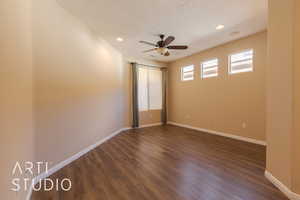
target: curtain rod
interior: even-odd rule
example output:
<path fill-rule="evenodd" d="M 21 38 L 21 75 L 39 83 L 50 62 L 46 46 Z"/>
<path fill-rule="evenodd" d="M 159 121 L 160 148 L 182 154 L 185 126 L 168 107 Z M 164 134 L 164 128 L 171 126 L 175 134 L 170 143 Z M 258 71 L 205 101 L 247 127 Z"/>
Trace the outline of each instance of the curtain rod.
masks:
<path fill-rule="evenodd" d="M 165 67 L 152 65 L 147 64 L 143 64 L 135 62 L 129 62 L 132 64 L 136 64 L 148 67 L 159 68 L 163 68 Z"/>

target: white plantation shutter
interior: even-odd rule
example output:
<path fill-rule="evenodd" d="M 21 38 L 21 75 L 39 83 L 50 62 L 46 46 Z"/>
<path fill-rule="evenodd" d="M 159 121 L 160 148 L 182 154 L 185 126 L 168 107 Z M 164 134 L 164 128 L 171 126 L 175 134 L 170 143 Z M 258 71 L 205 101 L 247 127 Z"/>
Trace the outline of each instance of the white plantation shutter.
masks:
<path fill-rule="evenodd" d="M 141 68 L 141 66 L 138 70 L 138 99 L 139 111 L 144 111 L 148 110 L 148 70 L 145 68 Z"/>
<path fill-rule="evenodd" d="M 254 53 L 253 48 L 252 50 L 248 50 L 243 52 L 231 55 L 229 59 L 230 59 L 229 73 L 232 74 L 240 73 L 245 72 L 249 72 L 253 71 L 253 55 Z"/>
<path fill-rule="evenodd" d="M 206 61 L 201 64 L 201 77 L 204 78 L 214 77 L 218 76 L 218 59 L 214 59 Z"/>
<path fill-rule="evenodd" d="M 194 66 L 192 65 L 184 67 L 181 68 L 181 80 L 184 81 L 193 80 L 194 78 Z"/>
<path fill-rule="evenodd" d="M 159 69 L 154 69 L 139 67 L 138 89 L 138 91 L 139 111 L 157 110 L 162 109 L 162 73 Z"/>
<path fill-rule="evenodd" d="M 162 72 L 159 70 L 153 70 L 149 69 L 148 73 L 149 77 L 149 109 L 151 110 L 155 110 L 162 109 Z"/>

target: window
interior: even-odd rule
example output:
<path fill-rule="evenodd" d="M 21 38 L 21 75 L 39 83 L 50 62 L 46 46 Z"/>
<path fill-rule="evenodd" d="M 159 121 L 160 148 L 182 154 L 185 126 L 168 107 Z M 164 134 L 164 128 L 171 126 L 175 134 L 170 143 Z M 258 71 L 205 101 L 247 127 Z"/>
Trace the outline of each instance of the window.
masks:
<path fill-rule="evenodd" d="M 245 72 L 249 72 L 253 71 L 253 55 L 254 53 L 253 48 L 252 50 L 248 50 L 240 53 L 230 55 L 229 58 L 229 74 L 233 74 Z"/>
<path fill-rule="evenodd" d="M 148 78 L 149 82 L 148 86 L 149 90 L 149 110 L 158 110 L 162 109 L 162 72 L 159 70 L 153 70 L 149 69 L 148 72 L 149 77 Z"/>
<path fill-rule="evenodd" d="M 194 78 L 194 66 L 192 65 L 184 67 L 181 68 L 181 79 L 182 81 L 186 81 L 193 80 Z"/>
<path fill-rule="evenodd" d="M 147 68 L 140 67 L 138 73 L 138 93 L 139 111 L 157 110 L 162 109 L 162 73 L 160 70 Z"/>
<path fill-rule="evenodd" d="M 201 64 L 201 78 L 207 78 L 214 77 L 218 76 L 218 59 L 214 59 L 206 61 Z"/>
<path fill-rule="evenodd" d="M 148 70 L 145 68 L 139 68 L 138 71 L 138 97 L 139 111 L 147 111 L 148 109 Z"/>

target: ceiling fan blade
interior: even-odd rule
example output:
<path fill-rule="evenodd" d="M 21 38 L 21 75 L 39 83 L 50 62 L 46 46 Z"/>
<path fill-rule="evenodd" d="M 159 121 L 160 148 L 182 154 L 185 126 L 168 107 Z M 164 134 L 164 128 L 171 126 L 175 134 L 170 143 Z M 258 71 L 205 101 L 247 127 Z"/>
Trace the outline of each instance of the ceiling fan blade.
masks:
<path fill-rule="evenodd" d="M 153 48 L 155 49 L 151 49 L 143 51 L 143 53 L 152 52 L 150 51 L 154 51 L 158 48 Z"/>
<path fill-rule="evenodd" d="M 182 45 L 175 45 L 173 46 L 169 46 L 166 48 L 170 49 L 179 50 L 183 50 L 188 48 L 188 46 Z"/>
<path fill-rule="evenodd" d="M 157 47 L 157 45 L 153 43 L 145 41 L 138 41 L 141 43 L 149 45 L 156 47 Z"/>
<path fill-rule="evenodd" d="M 171 53 L 167 52 L 163 55 L 166 56 L 170 56 L 170 54 Z"/>
<path fill-rule="evenodd" d="M 175 40 L 175 37 L 173 36 L 169 36 L 169 37 L 165 39 L 163 43 L 163 47 L 167 46 L 168 45 Z"/>

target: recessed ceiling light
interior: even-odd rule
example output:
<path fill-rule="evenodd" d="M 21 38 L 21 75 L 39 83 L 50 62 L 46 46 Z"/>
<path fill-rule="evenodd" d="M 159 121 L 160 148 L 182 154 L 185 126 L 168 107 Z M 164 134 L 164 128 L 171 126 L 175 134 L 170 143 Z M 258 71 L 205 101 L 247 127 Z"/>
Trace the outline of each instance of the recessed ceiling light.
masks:
<path fill-rule="evenodd" d="M 123 38 L 119 37 L 116 39 L 118 42 L 123 42 L 125 40 Z"/>
<path fill-rule="evenodd" d="M 220 30 L 224 28 L 225 26 L 221 24 L 221 25 L 216 26 L 216 30 Z"/>

